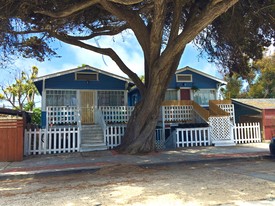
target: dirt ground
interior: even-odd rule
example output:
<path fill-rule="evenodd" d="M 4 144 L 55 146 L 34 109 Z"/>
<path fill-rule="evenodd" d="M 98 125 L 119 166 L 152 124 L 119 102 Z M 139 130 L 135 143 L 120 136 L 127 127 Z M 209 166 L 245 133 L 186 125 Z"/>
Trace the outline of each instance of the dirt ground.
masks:
<path fill-rule="evenodd" d="M 67 206 L 90 205 L 98 206 L 102 205 L 157 205 L 155 206 L 165 205 L 243 205 L 243 202 L 264 200 L 271 205 L 275 205 L 275 162 L 270 160 L 252 161 L 248 161 L 236 162 L 222 162 L 207 164 L 198 163 L 196 164 L 183 164 L 148 168 L 144 168 L 128 165 L 119 165 L 102 169 L 93 173 L 81 173 L 62 176 L 56 176 L 0 181 L 0 205 L 18 205 L 22 206 L 39 205 Z"/>

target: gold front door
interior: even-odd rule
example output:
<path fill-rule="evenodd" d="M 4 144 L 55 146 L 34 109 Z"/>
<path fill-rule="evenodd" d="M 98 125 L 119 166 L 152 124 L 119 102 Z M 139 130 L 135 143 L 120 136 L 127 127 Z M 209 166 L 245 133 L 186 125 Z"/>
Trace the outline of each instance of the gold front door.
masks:
<path fill-rule="evenodd" d="M 82 91 L 80 92 L 81 104 L 81 123 L 84 124 L 94 124 L 95 120 L 94 119 L 94 114 L 95 96 L 95 92 L 93 91 Z"/>

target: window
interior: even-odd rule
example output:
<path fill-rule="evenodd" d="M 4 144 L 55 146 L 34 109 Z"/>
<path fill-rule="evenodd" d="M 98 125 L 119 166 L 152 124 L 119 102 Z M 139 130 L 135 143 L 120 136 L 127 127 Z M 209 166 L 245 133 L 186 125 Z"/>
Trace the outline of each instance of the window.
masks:
<path fill-rule="evenodd" d="M 47 90 L 46 93 L 46 106 L 76 106 L 77 102 L 76 97 L 76 91 L 62 90 Z"/>
<path fill-rule="evenodd" d="M 192 82 L 192 75 L 190 74 L 177 74 L 176 77 L 176 81 L 179 82 Z"/>
<path fill-rule="evenodd" d="M 124 91 L 98 91 L 98 106 L 123 106 L 124 104 Z"/>
<path fill-rule="evenodd" d="M 178 99 L 177 96 L 178 98 L 177 91 L 177 90 L 167 90 L 165 94 L 165 100 L 177 100 Z"/>
<path fill-rule="evenodd" d="M 194 91 L 193 97 L 194 101 L 199 104 L 202 105 L 207 105 L 205 106 L 209 105 L 209 100 L 215 100 L 216 98 L 216 94 L 215 90 L 211 89 L 201 89 L 203 90 L 199 90 L 195 92 Z"/>
<path fill-rule="evenodd" d="M 89 81 L 97 81 L 98 79 L 98 73 L 94 73 L 86 72 L 87 73 L 83 72 L 79 72 L 75 74 L 75 78 L 76 80 Z"/>

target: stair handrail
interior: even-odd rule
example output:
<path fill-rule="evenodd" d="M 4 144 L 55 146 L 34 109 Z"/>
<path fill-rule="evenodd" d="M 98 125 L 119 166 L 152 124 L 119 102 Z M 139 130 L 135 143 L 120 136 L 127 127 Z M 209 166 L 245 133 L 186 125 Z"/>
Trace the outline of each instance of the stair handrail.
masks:
<path fill-rule="evenodd" d="M 104 119 L 104 117 L 101 110 L 100 109 L 96 109 L 95 112 L 95 121 L 98 125 L 99 124 L 103 131 L 104 137 L 104 144 L 106 144 L 106 131 L 107 127 L 106 123 Z"/>

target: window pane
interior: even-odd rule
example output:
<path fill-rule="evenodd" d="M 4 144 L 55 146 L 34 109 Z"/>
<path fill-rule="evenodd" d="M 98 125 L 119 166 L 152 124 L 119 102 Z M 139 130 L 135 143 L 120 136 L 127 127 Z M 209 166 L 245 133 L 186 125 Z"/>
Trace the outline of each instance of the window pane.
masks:
<path fill-rule="evenodd" d="M 165 100 L 177 100 L 177 90 L 167 90 L 165 94 Z"/>
<path fill-rule="evenodd" d="M 50 90 L 46 91 L 46 106 L 76 106 L 77 101 L 76 100 L 76 91 L 57 90 L 56 90 Z"/>
<path fill-rule="evenodd" d="M 124 105 L 124 92 L 122 91 L 99 91 L 98 94 L 98 106 L 120 106 Z"/>
<path fill-rule="evenodd" d="M 209 105 L 209 100 L 214 100 L 215 98 L 215 90 L 199 90 L 195 92 L 194 91 L 193 99 L 194 97 L 194 101 L 201 105 Z"/>

